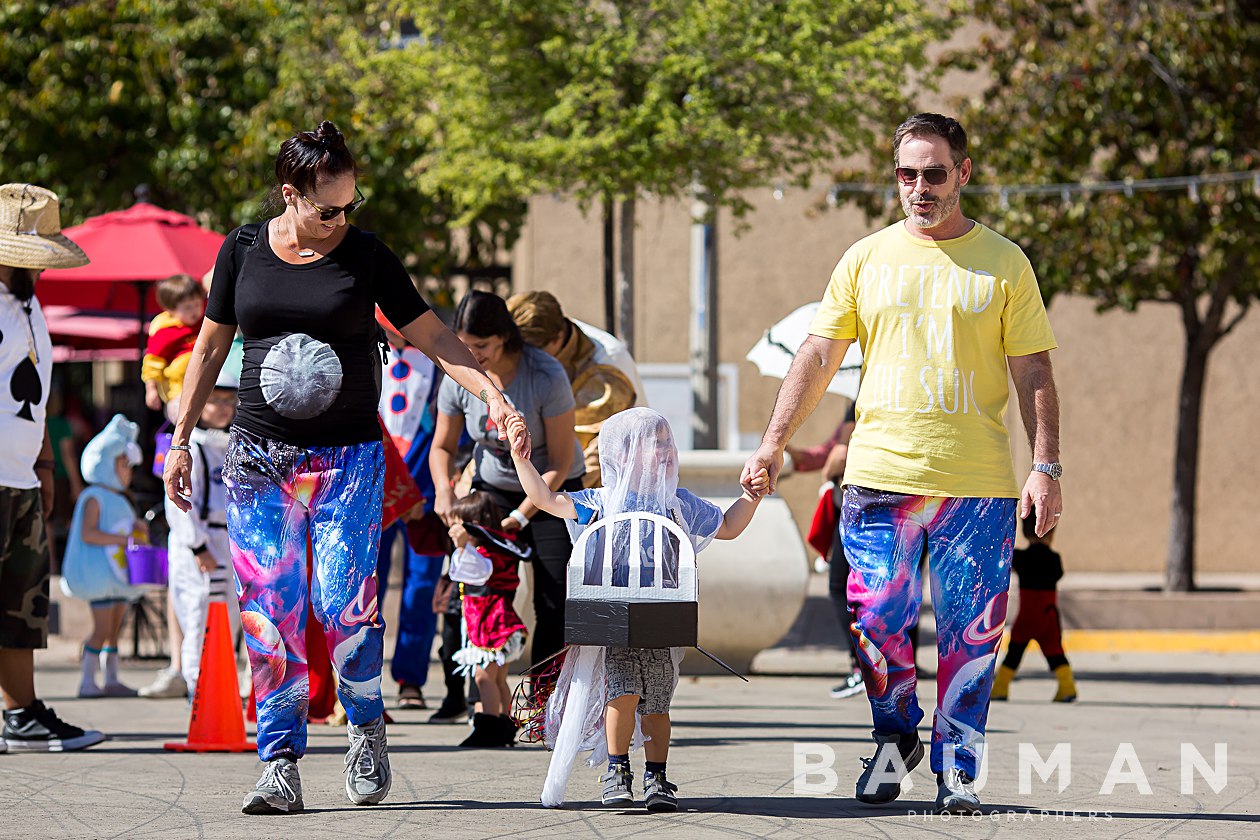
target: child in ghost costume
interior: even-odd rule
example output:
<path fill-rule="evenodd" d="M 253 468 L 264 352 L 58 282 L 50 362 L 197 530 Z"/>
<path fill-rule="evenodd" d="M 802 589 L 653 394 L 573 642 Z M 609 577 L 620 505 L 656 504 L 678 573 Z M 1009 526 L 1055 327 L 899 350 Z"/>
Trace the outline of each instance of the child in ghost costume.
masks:
<path fill-rule="evenodd" d="M 83 648 L 79 697 L 133 697 L 137 693 L 118 679 L 118 637 L 128 601 L 138 598 L 142 591 L 130 584 L 125 551 L 130 542 L 145 542 L 145 532 L 126 493 L 134 467 L 142 461 L 137 425 L 119 413 L 85 448 L 81 460 L 81 472 L 87 486 L 76 502 L 62 565 L 62 589 L 67 595 L 88 601 L 92 609 L 93 629 Z M 104 671 L 104 685 L 98 684 L 97 676 Z"/>
<path fill-rule="evenodd" d="M 240 609 L 236 594 L 226 522 L 226 492 L 222 475 L 228 444 L 228 429 L 234 417 L 239 383 L 234 373 L 222 371 L 206 403 L 197 426 L 190 432 L 191 460 L 191 508 L 186 514 L 167 498 L 165 510 L 170 529 L 168 544 L 169 562 L 168 593 L 183 635 L 180 660 L 180 671 L 190 699 L 195 696 L 210 600 L 226 600 L 234 639 L 240 631 Z"/>
<path fill-rule="evenodd" d="M 562 805 L 573 759 L 580 750 L 592 750 L 591 767 L 607 759 L 609 771 L 601 777 L 603 804 L 625 804 L 633 801 L 630 748 L 643 744 L 646 759 L 643 783 L 644 803 L 649 811 L 677 810 L 676 786 L 665 779 L 670 733 L 669 708 L 677 681 L 683 649 L 609 648 L 582 646 L 569 650 L 546 712 L 546 742 L 555 750 L 541 799 L 547 808 Z M 545 484 L 529 460 L 513 454 L 516 471 L 532 503 L 555 516 L 568 519 L 574 536 L 595 520 L 629 512 L 647 512 L 670 517 L 690 536 L 697 553 L 715 539 L 734 539 L 745 530 L 770 482 L 764 470 L 753 479 L 755 495 L 744 493 L 723 513 L 717 506 L 678 486 L 678 455 L 669 424 L 663 416 L 647 408 L 633 408 L 608 417 L 599 433 L 599 453 L 603 486 L 571 493 L 555 493 Z M 614 530 L 612 586 L 629 586 L 629 529 Z M 667 557 L 661 570 L 664 581 L 678 580 L 677 557 L 671 565 Z M 561 725 L 575 715 L 581 726 Z M 585 575 L 599 574 L 588 565 Z"/>

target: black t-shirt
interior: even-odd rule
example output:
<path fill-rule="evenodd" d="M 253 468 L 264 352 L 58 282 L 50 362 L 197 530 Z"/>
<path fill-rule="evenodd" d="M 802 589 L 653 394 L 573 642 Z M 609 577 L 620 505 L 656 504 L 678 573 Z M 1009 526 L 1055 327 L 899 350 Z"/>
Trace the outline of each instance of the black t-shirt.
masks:
<path fill-rule="evenodd" d="M 205 317 L 217 323 L 239 325 L 244 337 L 244 353 L 236 425 L 257 435 L 302 447 L 344 446 L 381 438 L 377 417 L 382 363 L 378 350 L 374 305 L 378 306 L 393 325 L 406 326 L 429 310 L 397 256 L 373 236 L 351 226 L 343 241 L 330 254 L 309 264 L 293 265 L 281 260 L 271 248 L 264 223 L 240 270 L 236 264 L 237 230 L 228 235 L 218 255 Z"/>

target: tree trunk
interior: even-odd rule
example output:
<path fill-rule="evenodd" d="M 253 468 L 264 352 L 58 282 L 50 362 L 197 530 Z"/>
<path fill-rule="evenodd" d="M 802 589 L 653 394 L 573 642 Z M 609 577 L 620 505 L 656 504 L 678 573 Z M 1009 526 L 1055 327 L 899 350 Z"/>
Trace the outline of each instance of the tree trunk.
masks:
<path fill-rule="evenodd" d="M 617 295 L 615 259 L 614 203 L 611 196 L 605 196 L 602 203 L 603 269 L 604 325 L 606 332 L 616 334 Z"/>
<path fill-rule="evenodd" d="M 1187 334 L 1184 365 L 1180 386 L 1178 409 L 1171 518 L 1164 586 L 1166 591 L 1186 592 L 1194 590 L 1195 519 L 1203 397 L 1209 355 L 1215 342 L 1200 332 L 1198 336 Z"/>
<path fill-rule="evenodd" d="M 632 356 L 638 356 L 635 347 L 634 287 L 635 200 L 633 195 L 621 201 L 620 212 L 620 244 L 618 284 L 620 319 L 620 331 L 618 335 L 626 344 Z"/>

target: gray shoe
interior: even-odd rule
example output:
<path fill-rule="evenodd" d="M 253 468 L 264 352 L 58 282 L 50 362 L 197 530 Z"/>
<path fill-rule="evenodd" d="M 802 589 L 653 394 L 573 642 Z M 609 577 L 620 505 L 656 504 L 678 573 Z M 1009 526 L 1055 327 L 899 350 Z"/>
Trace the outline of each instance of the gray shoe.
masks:
<path fill-rule="evenodd" d="M 972 777 L 965 772 L 956 768 L 951 768 L 943 774 L 937 774 L 938 792 L 936 799 L 937 814 L 960 814 L 964 815 L 981 813 L 979 798 L 974 789 Z"/>
<path fill-rule="evenodd" d="M 896 799 L 901 794 L 901 782 L 923 759 L 925 750 L 917 732 L 904 734 L 883 734 L 872 732 L 876 745 L 875 757 L 862 759 L 864 769 L 856 784 L 856 799 L 868 804 L 885 804 Z M 880 774 L 881 781 L 875 782 L 873 776 Z M 888 778 L 890 773 L 895 774 L 895 780 Z"/>
<path fill-rule="evenodd" d="M 387 748 L 385 723 L 381 717 L 360 727 L 351 724 L 347 724 L 350 746 L 345 759 L 346 791 L 349 798 L 355 805 L 374 805 L 383 801 L 390 789 L 392 780 Z"/>
<path fill-rule="evenodd" d="M 667 781 L 664 773 L 647 772 L 644 776 L 644 799 L 647 810 L 651 812 L 672 812 L 677 810 L 677 786 Z"/>
<path fill-rule="evenodd" d="M 266 763 L 262 774 L 254 790 L 245 797 L 242 809 L 243 813 L 256 815 L 300 812 L 304 809 L 301 784 L 297 763 L 289 758 L 277 758 Z"/>
<path fill-rule="evenodd" d="M 628 765 L 621 765 L 616 767 L 610 767 L 607 773 L 600 777 L 600 782 L 604 784 L 601 799 L 604 805 L 633 802 L 632 783 L 632 774 Z"/>

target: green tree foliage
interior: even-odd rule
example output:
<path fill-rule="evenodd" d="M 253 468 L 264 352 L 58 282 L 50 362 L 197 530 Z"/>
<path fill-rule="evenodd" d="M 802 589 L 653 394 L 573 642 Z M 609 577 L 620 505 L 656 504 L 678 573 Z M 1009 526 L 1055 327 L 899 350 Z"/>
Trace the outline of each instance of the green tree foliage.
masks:
<path fill-rule="evenodd" d="M 980 67 L 990 74 L 990 83 L 964 107 L 962 117 L 978 150 L 979 174 L 996 182 L 1043 183 L 1136 179 L 1260 170 L 1260 10 L 1242 0 L 1116 0 L 1097 4 L 1060 0 L 980 0 L 972 11 L 994 31 L 975 52 L 946 58 L 946 65 Z M 1180 387 L 1171 529 L 1166 568 L 1166 588 L 1182 591 L 1193 587 L 1194 515 L 1203 388 L 1210 353 L 1246 313 L 1260 292 L 1260 254 L 1253 241 L 1260 224 L 1260 191 L 1250 184 L 1202 187 L 1196 191 L 1117 193 L 1065 201 L 1010 197 L 1008 208 L 995 203 L 984 212 L 1001 215 L 1001 230 L 1028 250 L 1047 294 L 1062 291 L 1091 296 L 1104 308 L 1132 309 L 1148 301 L 1178 307 L 1184 329 L 1185 362 Z"/>
<path fill-rule="evenodd" d="M 508 197 L 562 189 L 584 199 L 681 196 L 697 181 L 717 203 L 741 212 L 749 206 L 739 191 L 782 177 L 805 183 L 819 163 L 862 147 L 903 105 L 906 73 L 924 64 L 923 49 L 945 32 L 944 19 L 907 0 L 870 3 L 860 0 L 520 0 L 397 0 L 394 9 L 414 20 L 434 63 L 424 67 L 431 75 L 440 142 L 423 161 L 422 182 L 447 189 L 468 214 Z"/>
<path fill-rule="evenodd" d="M 330 5 L 296 0 L 116 0 L 80 2 L 3 4 L 0 8 L 0 179 L 41 182 L 63 195 L 67 223 L 130 204 L 133 188 L 146 182 L 154 203 L 194 215 L 220 231 L 266 215 L 264 200 L 272 184 L 274 156 L 281 140 L 328 117 L 341 126 L 364 170 L 362 182 L 369 199 L 357 220 L 410 258 L 416 272 L 440 276 L 457 260 L 490 261 L 498 249 L 509 246 L 523 215 L 519 202 L 487 206 L 466 220 L 477 227 L 470 236 L 452 236 L 450 200 L 439 191 L 427 192 L 407 172 L 432 141 L 432 127 L 416 117 L 426 93 L 408 66 L 405 73 L 388 45 L 388 21 L 365 0 Z"/>

